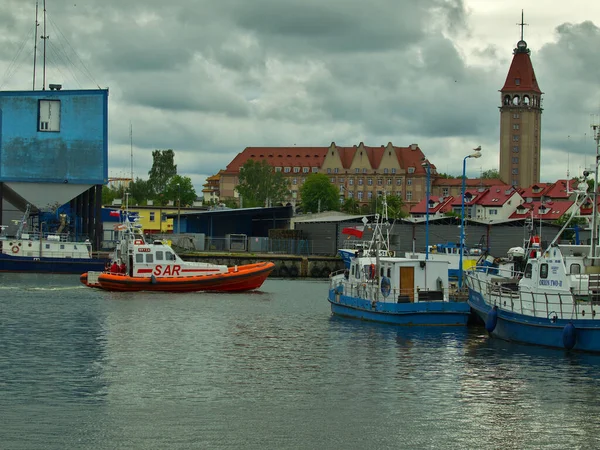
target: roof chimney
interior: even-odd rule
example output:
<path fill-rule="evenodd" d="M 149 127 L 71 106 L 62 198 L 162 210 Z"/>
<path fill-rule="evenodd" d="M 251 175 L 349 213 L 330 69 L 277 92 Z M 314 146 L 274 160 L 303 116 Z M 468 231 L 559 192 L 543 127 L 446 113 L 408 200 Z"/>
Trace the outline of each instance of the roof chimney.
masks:
<path fill-rule="evenodd" d="M 418 146 L 418 144 L 411 144 L 410 147 L 411 150 L 416 150 Z"/>

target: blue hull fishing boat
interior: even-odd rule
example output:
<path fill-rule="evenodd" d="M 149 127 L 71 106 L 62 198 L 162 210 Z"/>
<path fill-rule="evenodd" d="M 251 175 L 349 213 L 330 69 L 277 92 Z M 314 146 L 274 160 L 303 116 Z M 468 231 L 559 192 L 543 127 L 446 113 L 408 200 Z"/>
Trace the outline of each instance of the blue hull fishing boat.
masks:
<path fill-rule="evenodd" d="M 466 325 L 470 315 L 470 308 L 466 301 L 451 301 L 450 296 L 450 287 L 448 281 L 448 261 L 421 260 L 390 256 L 389 247 L 389 224 L 387 220 L 385 197 L 383 220 L 377 214 L 371 243 L 355 253 L 351 259 L 349 269 L 333 273 L 330 277 L 328 299 L 333 314 L 346 317 L 398 325 L 432 326 L 449 325 Z"/>
<path fill-rule="evenodd" d="M 105 258 L 97 258 L 92 255 L 92 244 L 88 241 L 72 241 L 65 235 L 61 233 L 61 228 L 55 233 L 30 233 L 23 231 L 29 215 L 30 208 L 28 204 L 24 217 L 19 222 L 19 227 L 15 236 L 11 237 L 3 235 L 8 226 L 2 226 L 2 232 L 0 236 L 0 272 L 25 272 L 71 274 L 79 274 L 86 271 L 102 271 L 109 260 Z"/>
<path fill-rule="evenodd" d="M 469 292 L 469 304 L 477 315 L 483 320 L 490 335 L 505 340 L 570 350 L 600 352 L 600 270 L 600 260 L 595 245 L 579 244 L 559 244 L 559 238 L 569 224 L 569 220 L 547 248 L 541 248 L 537 239 L 534 245 L 520 252 L 521 257 L 506 261 L 499 261 L 490 257 L 473 270 L 467 271 L 465 279 Z M 581 183 L 577 192 L 578 198 L 571 220 L 588 199 L 586 183 Z M 594 210 L 592 222 L 592 244 L 598 240 Z"/>

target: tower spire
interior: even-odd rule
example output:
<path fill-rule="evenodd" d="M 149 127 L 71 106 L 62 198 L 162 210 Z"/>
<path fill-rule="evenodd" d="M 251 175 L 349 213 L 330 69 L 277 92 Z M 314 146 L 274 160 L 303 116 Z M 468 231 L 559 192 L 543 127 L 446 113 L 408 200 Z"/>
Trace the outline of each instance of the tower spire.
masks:
<path fill-rule="evenodd" d="M 524 39 L 524 26 L 528 25 L 530 24 L 524 23 L 524 13 L 522 9 L 522 14 L 521 23 L 517 23 L 517 25 L 521 27 L 521 39 L 519 40 L 523 41 Z"/>

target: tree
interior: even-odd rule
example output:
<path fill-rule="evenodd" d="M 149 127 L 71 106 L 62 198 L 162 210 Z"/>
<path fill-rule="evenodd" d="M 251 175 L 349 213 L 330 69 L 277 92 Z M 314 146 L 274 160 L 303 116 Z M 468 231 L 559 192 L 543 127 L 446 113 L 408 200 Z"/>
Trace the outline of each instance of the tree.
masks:
<path fill-rule="evenodd" d="M 238 186 L 236 188 L 241 198 L 244 207 L 255 207 L 275 204 L 285 200 L 289 192 L 289 185 L 287 180 L 281 172 L 275 172 L 266 160 L 257 161 L 249 159 L 240 169 Z"/>
<path fill-rule="evenodd" d="M 341 210 L 349 214 L 359 214 L 360 212 L 360 206 L 358 202 L 353 198 L 347 198 L 343 203 L 341 207 Z"/>
<path fill-rule="evenodd" d="M 311 173 L 306 179 L 300 189 L 302 200 L 303 210 L 306 212 L 313 212 L 331 210 L 339 210 L 339 194 L 337 189 L 330 181 L 328 175 L 317 173 Z"/>
<path fill-rule="evenodd" d="M 141 205 L 146 205 L 148 200 L 151 196 L 150 188 L 148 183 L 149 182 L 138 177 L 134 182 L 129 184 L 128 191 L 131 195 L 129 200 L 130 204 Z"/>
<path fill-rule="evenodd" d="M 500 178 L 499 171 L 495 169 L 485 170 L 481 175 L 481 179 L 498 179 Z"/>
<path fill-rule="evenodd" d="M 388 213 L 387 214 L 389 219 L 399 219 L 407 216 L 408 214 L 403 210 L 404 202 L 402 198 L 398 196 L 394 195 L 390 195 L 386 197 Z M 370 202 L 368 206 L 368 213 L 374 214 L 377 213 L 383 215 L 383 197 L 373 197 Z"/>
<path fill-rule="evenodd" d="M 404 210 L 404 202 L 402 198 L 398 196 L 394 195 L 389 195 L 386 199 L 388 207 L 388 217 L 391 219 L 398 219 L 403 218 L 409 216 Z"/>
<path fill-rule="evenodd" d="M 169 182 L 177 173 L 177 167 L 174 163 L 174 152 L 171 148 L 167 150 L 156 150 L 152 152 L 153 164 L 148 174 L 149 175 L 148 184 L 150 192 L 154 198 L 159 200 L 162 203 L 165 197 L 161 195 Z"/>
<path fill-rule="evenodd" d="M 122 187 L 120 188 L 111 187 L 104 185 L 102 189 L 102 205 L 111 205 L 115 199 L 122 199 L 124 196 L 124 191 Z"/>
<path fill-rule="evenodd" d="M 181 206 L 191 206 L 196 199 L 197 196 L 191 180 L 191 178 L 178 175 L 176 175 L 171 178 L 164 191 L 164 196 L 167 200 L 171 200 L 176 207 L 179 202 Z"/>

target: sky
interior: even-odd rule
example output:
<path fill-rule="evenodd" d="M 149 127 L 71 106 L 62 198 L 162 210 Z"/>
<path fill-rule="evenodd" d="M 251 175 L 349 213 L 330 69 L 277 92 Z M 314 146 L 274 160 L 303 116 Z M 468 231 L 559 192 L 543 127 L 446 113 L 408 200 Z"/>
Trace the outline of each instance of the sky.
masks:
<path fill-rule="evenodd" d="M 521 8 L 525 19 L 524 35 L 543 96 L 541 181 L 551 181 L 579 174 L 594 161 L 595 147 L 591 125 L 600 121 L 600 18 L 600 3 L 580 0 L 463 0 L 170 0 L 125 1 L 121 0 L 47 0 L 46 82 L 62 84 L 64 89 L 109 88 L 109 177 L 130 177 L 132 149 L 134 178 L 147 179 L 154 149 L 173 149 L 179 175 L 190 176 L 199 196 L 206 178 L 220 171 L 247 146 L 319 146 L 386 145 L 407 146 L 416 142 L 438 171 L 460 176 L 463 157 L 481 145 L 483 157 L 467 161 L 467 176 L 478 177 L 482 171 L 499 168 L 499 115 L 500 95 L 520 33 Z M 1 0 L 0 5 L 0 90 L 28 90 L 32 89 L 35 18 L 35 0 Z M 41 88 L 42 46 L 38 46 L 37 90 Z"/>

